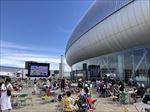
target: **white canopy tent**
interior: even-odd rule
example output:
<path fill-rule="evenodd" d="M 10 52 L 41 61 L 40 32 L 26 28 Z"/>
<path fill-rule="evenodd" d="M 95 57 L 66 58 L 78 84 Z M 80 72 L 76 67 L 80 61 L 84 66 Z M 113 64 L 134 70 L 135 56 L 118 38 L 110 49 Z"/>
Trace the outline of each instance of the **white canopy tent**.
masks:
<path fill-rule="evenodd" d="M 12 78 L 16 76 L 12 73 L 10 72 L 8 72 L 0 71 L 0 76 L 6 76 Z"/>

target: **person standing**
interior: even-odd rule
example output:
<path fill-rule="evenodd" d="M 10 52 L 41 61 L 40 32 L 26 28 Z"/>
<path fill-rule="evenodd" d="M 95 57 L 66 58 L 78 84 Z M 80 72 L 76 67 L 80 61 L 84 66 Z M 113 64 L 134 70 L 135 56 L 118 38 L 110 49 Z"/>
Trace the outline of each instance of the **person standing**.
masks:
<path fill-rule="evenodd" d="M 13 87 L 11 83 L 11 79 L 9 78 L 6 79 L 7 95 L 7 101 L 8 111 L 10 112 L 11 108 L 12 110 L 11 99 L 11 92 L 13 89 Z"/>
<path fill-rule="evenodd" d="M 13 89 L 12 85 L 11 84 L 11 79 L 9 78 L 7 78 L 5 82 L 1 85 L 1 108 L 2 112 L 6 110 L 8 110 L 8 112 L 10 112 L 11 108 L 12 110 L 11 101 L 11 92 Z"/>
<path fill-rule="evenodd" d="M 61 91 L 64 92 L 65 86 L 65 80 L 63 76 L 63 79 L 61 81 Z"/>
<path fill-rule="evenodd" d="M 5 80 L 5 78 L 3 76 L 0 80 L 0 112 L 2 112 L 1 108 L 1 104 L 2 100 L 1 102 L 1 97 L 2 95 L 3 97 L 2 92 L 6 91 L 2 89 L 2 85 L 4 84 Z"/>

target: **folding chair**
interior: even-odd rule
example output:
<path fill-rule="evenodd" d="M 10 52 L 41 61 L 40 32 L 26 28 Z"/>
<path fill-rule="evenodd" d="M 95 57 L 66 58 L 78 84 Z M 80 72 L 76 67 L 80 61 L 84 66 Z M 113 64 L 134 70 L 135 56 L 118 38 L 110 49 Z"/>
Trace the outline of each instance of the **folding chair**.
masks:
<path fill-rule="evenodd" d="M 20 94 L 17 98 L 17 102 L 19 105 L 18 104 L 19 107 L 23 106 L 24 103 L 24 106 L 26 106 L 26 102 L 27 100 L 28 94 Z"/>
<path fill-rule="evenodd" d="M 64 112 L 64 109 L 63 105 L 59 104 L 57 104 L 56 107 L 56 112 Z"/>
<path fill-rule="evenodd" d="M 124 91 L 123 92 L 119 92 L 119 104 L 124 104 L 128 103 L 128 93 Z"/>
<path fill-rule="evenodd" d="M 88 110 L 89 112 L 93 112 L 95 110 L 96 110 L 97 103 L 98 105 L 97 99 L 92 100 L 91 98 L 87 98 L 86 101 L 88 104 L 89 102 L 89 106 Z"/>
<path fill-rule="evenodd" d="M 142 102 L 137 102 L 139 103 L 134 103 L 135 109 L 136 107 L 137 112 L 143 112 L 143 109 L 145 112 L 145 109 L 150 109 L 150 105 L 146 104 Z"/>

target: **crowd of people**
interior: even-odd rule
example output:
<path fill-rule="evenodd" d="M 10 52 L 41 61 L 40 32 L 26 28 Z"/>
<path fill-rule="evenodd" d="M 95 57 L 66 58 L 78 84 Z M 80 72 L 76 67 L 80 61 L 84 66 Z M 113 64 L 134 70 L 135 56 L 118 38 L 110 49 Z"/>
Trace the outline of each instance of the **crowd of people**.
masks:
<path fill-rule="evenodd" d="M 97 92 L 99 92 L 99 96 L 102 97 L 113 96 L 111 95 L 116 96 L 120 93 L 118 92 L 131 91 L 132 91 L 131 97 L 133 98 L 135 104 L 136 101 L 136 98 L 142 98 L 144 95 L 146 91 L 146 89 L 143 83 L 134 85 L 131 85 L 127 84 L 120 80 L 115 80 L 117 81 L 113 80 L 106 81 L 102 80 L 96 80 L 96 84 Z"/>
<path fill-rule="evenodd" d="M 146 88 L 144 84 L 143 83 L 139 83 L 130 79 L 128 83 L 126 83 L 120 80 L 108 79 L 110 80 L 101 79 L 103 80 L 96 80 L 96 84 L 97 92 L 99 93 L 99 97 L 107 97 L 112 96 L 113 100 L 115 101 L 119 101 L 119 103 L 124 104 L 131 103 L 129 100 L 129 99 L 131 100 L 132 98 L 132 103 L 136 103 L 137 102 L 139 101 L 137 100 L 143 100 L 141 101 L 145 104 L 150 105 L 150 94 L 150 88 Z M 147 112 L 150 112 L 150 107 L 150 106 L 149 107 L 149 109 L 146 109 Z M 119 100 L 122 98 L 124 100 Z"/>
<path fill-rule="evenodd" d="M 64 112 L 77 112 L 75 111 L 87 112 L 87 110 L 92 109 L 94 110 L 96 108 L 91 105 L 97 100 L 94 100 L 91 96 L 90 90 L 93 89 L 89 86 L 91 85 L 86 82 L 85 83 L 81 81 L 83 80 L 79 80 L 76 88 L 75 91 L 71 91 L 69 90 L 68 92 L 68 89 L 65 93 L 64 91 L 63 94 L 59 94 L 58 98 L 59 100 L 59 102 L 63 107 Z"/>
<path fill-rule="evenodd" d="M 149 104 L 149 92 L 146 92 L 146 89 L 143 83 L 139 84 L 134 82 L 135 83 L 127 83 L 127 84 L 120 80 L 116 80 L 112 79 L 107 80 L 103 79 L 94 81 L 83 81 L 81 78 L 79 81 L 75 81 L 79 84 L 76 85 L 78 86 L 74 88 L 70 85 L 74 82 L 70 80 L 67 80 L 63 78 L 63 79 L 55 81 L 53 81 L 49 80 L 44 82 L 48 82 L 47 85 L 51 84 L 50 85 L 51 90 L 56 90 L 60 89 L 61 91 L 61 95 L 60 99 L 65 100 L 66 100 L 67 96 L 69 100 L 73 97 L 70 96 L 72 95 L 77 97 L 73 99 L 77 99 L 79 100 L 74 100 L 74 105 L 73 103 L 68 106 L 72 108 L 75 104 L 77 106 L 79 110 L 85 111 L 88 108 L 90 108 L 90 106 L 87 102 L 89 101 L 85 100 L 93 97 L 91 97 L 92 92 L 91 91 L 93 87 L 96 87 L 96 90 L 99 95 L 99 97 L 106 97 L 117 96 L 112 100 L 117 101 L 119 101 L 122 96 L 120 98 L 121 93 L 123 93 L 127 92 L 128 97 L 130 97 L 131 98 L 133 102 L 131 103 L 136 103 L 138 99 L 143 99 L 143 103 Z M 127 98 L 126 100 L 125 98 L 119 103 L 124 104 L 130 103 Z M 74 94 L 74 93 L 78 93 L 75 96 Z M 69 107 L 65 105 L 64 107 L 68 107 L 67 108 Z M 131 92 L 129 95 L 128 92 Z M 71 101 L 69 101 L 69 102 L 73 102 Z M 60 95 L 60 94 L 56 94 L 59 95 Z M 67 110 L 69 110 L 68 108 Z M 45 91 L 46 93 L 46 90 Z"/>
<path fill-rule="evenodd" d="M 61 79 L 56 80 L 46 79 L 35 79 L 34 82 L 34 90 L 35 94 L 39 94 L 44 96 L 46 95 L 48 96 L 53 93 L 51 92 L 53 91 L 59 102 L 65 112 L 71 112 L 75 111 L 80 110 L 84 112 L 86 112 L 87 109 L 92 108 L 91 104 L 90 103 L 94 100 L 91 97 L 91 92 L 92 87 L 89 81 L 84 83 L 81 78 L 75 87 L 73 88 L 71 84 L 74 82 L 68 79 L 63 78 Z M 39 91 L 38 89 L 40 89 L 40 93 Z"/>
<path fill-rule="evenodd" d="M 92 94 L 97 92 L 99 95 L 99 97 L 106 97 L 117 96 L 112 99 L 115 101 L 119 101 L 120 99 L 120 93 L 123 93 L 127 91 L 132 91 L 132 92 L 129 97 L 133 98 L 133 103 L 137 102 L 137 98 L 142 98 L 142 102 L 146 104 L 150 105 L 150 91 L 148 88 L 147 92 L 144 84 L 140 84 L 132 83 L 131 81 L 127 84 L 120 80 L 109 79 L 109 80 L 102 79 L 94 81 L 84 81 L 81 79 L 74 81 L 67 79 L 64 78 L 55 80 L 50 78 L 40 78 L 36 79 L 28 80 L 27 79 L 23 80 L 24 83 L 28 83 L 29 81 L 33 84 L 30 85 L 33 87 L 32 93 L 33 95 L 48 96 L 54 96 L 55 101 L 57 101 L 62 110 L 62 111 L 67 112 L 77 112 L 75 111 L 87 112 L 87 110 L 93 109 L 94 111 L 95 107 L 92 105 L 98 100 L 94 99 L 93 100 Z M 24 87 L 22 80 L 18 79 L 17 81 L 13 82 L 12 83 L 10 78 L 4 78 L 1 82 L 0 87 L 1 103 L 1 111 L 6 110 L 10 111 L 12 109 L 11 102 L 11 91 L 21 91 Z M 125 99 L 121 101 L 122 105 L 127 103 Z M 149 110 L 146 111 L 149 112 Z"/>

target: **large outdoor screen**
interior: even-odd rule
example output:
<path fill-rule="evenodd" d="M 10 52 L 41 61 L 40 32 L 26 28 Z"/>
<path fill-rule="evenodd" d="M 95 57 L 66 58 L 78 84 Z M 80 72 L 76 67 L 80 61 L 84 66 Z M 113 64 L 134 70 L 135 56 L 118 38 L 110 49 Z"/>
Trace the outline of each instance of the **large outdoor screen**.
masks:
<path fill-rule="evenodd" d="M 50 76 L 49 71 L 49 64 L 47 63 L 29 63 L 28 66 L 28 76 L 31 77 L 46 77 Z"/>

